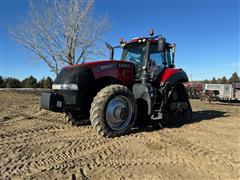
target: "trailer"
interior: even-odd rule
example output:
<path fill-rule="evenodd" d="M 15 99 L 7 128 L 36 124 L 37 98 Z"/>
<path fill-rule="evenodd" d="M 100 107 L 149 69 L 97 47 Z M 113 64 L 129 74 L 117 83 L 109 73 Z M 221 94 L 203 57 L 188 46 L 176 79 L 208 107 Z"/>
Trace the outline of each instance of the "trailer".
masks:
<path fill-rule="evenodd" d="M 240 83 L 236 83 L 232 86 L 234 87 L 234 91 L 233 91 L 235 99 L 240 100 Z"/>
<path fill-rule="evenodd" d="M 207 98 L 211 100 L 208 101 L 216 100 L 223 101 L 240 101 L 240 85 L 238 85 L 239 83 L 237 84 L 205 84 L 204 91 L 204 93 L 212 97 Z"/>

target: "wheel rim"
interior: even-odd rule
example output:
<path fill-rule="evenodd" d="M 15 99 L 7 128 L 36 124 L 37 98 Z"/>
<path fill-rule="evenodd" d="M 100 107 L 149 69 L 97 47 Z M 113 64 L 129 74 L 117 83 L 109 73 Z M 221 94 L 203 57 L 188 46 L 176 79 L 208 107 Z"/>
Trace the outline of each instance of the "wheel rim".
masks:
<path fill-rule="evenodd" d="M 130 101 L 126 96 L 120 95 L 111 99 L 108 104 L 106 110 L 106 120 L 109 127 L 114 130 L 124 130 L 128 125 L 132 118 L 133 109 L 132 105 Z"/>

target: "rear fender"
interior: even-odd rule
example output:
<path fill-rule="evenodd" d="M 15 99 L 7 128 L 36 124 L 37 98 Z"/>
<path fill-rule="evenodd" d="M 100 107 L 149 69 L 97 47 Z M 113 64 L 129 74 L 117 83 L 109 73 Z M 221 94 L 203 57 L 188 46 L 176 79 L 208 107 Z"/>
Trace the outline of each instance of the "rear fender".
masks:
<path fill-rule="evenodd" d="M 173 86 L 178 82 L 188 82 L 188 77 L 186 73 L 181 69 L 177 69 L 169 68 L 165 70 L 165 71 L 159 79 L 160 79 L 160 85 L 163 85 L 167 83 L 170 85 L 168 86 Z"/>

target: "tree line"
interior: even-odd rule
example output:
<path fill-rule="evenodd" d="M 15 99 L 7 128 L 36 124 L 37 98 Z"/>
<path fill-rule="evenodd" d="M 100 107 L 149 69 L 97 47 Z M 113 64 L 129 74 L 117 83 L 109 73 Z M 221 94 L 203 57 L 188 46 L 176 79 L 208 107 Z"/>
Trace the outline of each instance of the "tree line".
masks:
<path fill-rule="evenodd" d="M 226 76 L 221 77 L 223 78 L 218 78 L 214 77 L 210 80 L 206 79 L 203 81 L 202 82 L 206 84 L 227 84 L 240 83 L 240 79 L 237 72 L 234 72 L 230 78 L 228 79 L 227 80 Z"/>
<path fill-rule="evenodd" d="M 42 88 L 51 89 L 53 82 L 52 78 L 50 77 L 43 78 L 38 81 L 35 77 L 31 76 L 28 77 L 21 81 L 20 79 L 10 77 L 4 78 L 1 75 L 0 78 L 0 88 Z M 217 80 L 214 76 L 211 81 L 207 79 L 201 82 L 208 84 L 227 84 L 240 83 L 240 77 L 239 77 L 237 72 L 234 72 L 230 78 L 228 79 L 224 76 L 221 78 L 217 78 Z"/>
<path fill-rule="evenodd" d="M 50 89 L 52 87 L 53 81 L 51 77 L 42 78 L 42 79 L 38 81 L 35 77 L 31 76 L 28 77 L 22 80 L 22 81 L 16 78 L 9 77 L 5 78 L 4 79 L 1 75 L 0 77 L 0 88 L 43 88 Z"/>

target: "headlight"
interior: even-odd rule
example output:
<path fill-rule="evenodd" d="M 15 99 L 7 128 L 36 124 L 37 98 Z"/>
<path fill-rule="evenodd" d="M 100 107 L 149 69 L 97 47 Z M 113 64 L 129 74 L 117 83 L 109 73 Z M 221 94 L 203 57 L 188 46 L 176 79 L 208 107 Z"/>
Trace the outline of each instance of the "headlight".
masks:
<path fill-rule="evenodd" d="M 78 88 L 77 84 L 53 84 L 52 87 L 52 89 L 60 90 L 58 89 L 65 90 L 78 90 Z"/>

